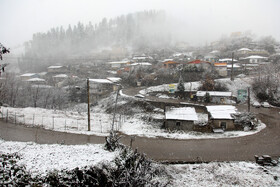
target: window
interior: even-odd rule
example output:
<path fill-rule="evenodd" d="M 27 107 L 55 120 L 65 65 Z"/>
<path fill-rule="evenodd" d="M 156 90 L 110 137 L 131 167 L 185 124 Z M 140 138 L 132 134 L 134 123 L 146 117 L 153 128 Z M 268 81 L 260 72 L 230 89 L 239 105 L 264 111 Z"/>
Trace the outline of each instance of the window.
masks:
<path fill-rule="evenodd" d="M 177 121 L 176 124 L 176 126 L 181 126 L 181 122 Z"/>
<path fill-rule="evenodd" d="M 226 128 L 226 122 L 221 122 L 220 125 L 220 126 L 224 131 Z"/>

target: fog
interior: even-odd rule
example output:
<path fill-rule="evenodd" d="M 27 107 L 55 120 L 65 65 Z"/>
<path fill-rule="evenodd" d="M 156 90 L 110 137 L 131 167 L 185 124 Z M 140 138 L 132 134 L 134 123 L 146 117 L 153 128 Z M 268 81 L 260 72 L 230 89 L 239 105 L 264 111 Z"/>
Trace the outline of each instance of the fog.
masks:
<path fill-rule="evenodd" d="M 180 39 L 194 45 L 203 44 L 218 39 L 223 35 L 230 35 L 231 32 L 243 32 L 250 31 L 258 36 L 267 35 L 271 35 L 278 40 L 280 39 L 280 26 L 279 22 L 280 14 L 279 10 L 280 6 L 280 1 L 276 0 L 268 0 L 264 1 L 260 0 L 215 0 L 211 1 L 205 0 L 188 1 L 178 0 L 133 0 L 123 0 L 115 1 L 105 0 L 101 1 L 83 0 L 79 1 L 75 0 L 27 0 L 23 1 L 17 0 L 0 0 L 0 10 L 2 17 L 0 31 L 0 42 L 9 47 L 14 48 L 26 41 L 31 40 L 34 33 L 42 32 L 46 32 L 53 27 L 57 27 L 62 26 L 66 29 L 69 25 L 76 25 L 79 21 L 85 24 L 92 22 L 93 24 L 98 23 L 105 17 L 109 19 L 118 16 L 145 10 L 164 10 L 173 24 L 170 24 L 171 30 L 175 30 L 173 34 L 176 39 Z"/>

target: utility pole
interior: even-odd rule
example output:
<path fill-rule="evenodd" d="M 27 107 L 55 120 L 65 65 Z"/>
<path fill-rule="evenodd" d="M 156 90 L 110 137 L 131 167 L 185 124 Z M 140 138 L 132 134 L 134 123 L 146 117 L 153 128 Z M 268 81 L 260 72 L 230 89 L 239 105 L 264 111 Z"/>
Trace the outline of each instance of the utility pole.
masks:
<path fill-rule="evenodd" d="M 89 85 L 89 78 L 87 78 L 87 90 L 88 104 L 88 131 L 90 131 L 90 100 Z"/>
<path fill-rule="evenodd" d="M 232 52 L 232 61 L 231 74 L 231 81 L 235 80 L 233 78 L 233 68 L 234 56 L 234 52 Z"/>
<path fill-rule="evenodd" d="M 250 112 L 250 87 L 248 87 L 248 104 L 247 102 L 248 108 L 248 112 Z"/>
<path fill-rule="evenodd" d="M 121 86 L 119 85 L 118 84 L 117 94 L 115 102 L 114 112 L 113 117 L 112 127 L 111 128 L 112 132 L 114 132 L 114 125 L 116 110 L 118 97 Z"/>

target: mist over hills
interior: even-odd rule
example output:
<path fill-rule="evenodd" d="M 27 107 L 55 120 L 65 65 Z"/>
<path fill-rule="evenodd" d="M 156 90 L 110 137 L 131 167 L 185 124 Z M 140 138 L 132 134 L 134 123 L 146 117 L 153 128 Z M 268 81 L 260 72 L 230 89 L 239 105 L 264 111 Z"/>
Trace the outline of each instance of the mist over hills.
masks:
<path fill-rule="evenodd" d="M 186 25 L 175 18 L 170 16 L 163 10 L 159 11 L 151 10 L 149 11 L 143 11 L 120 16 L 110 19 L 104 18 L 97 24 L 88 23 L 84 24 L 80 22 L 73 26 L 69 25 L 66 29 L 62 26 L 51 29 L 45 33 L 35 33 L 31 41 L 25 43 L 25 54 L 19 60 L 19 66 L 22 72 L 33 71 L 43 71 L 47 66 L 55 64 L 68 64 L 76 61 L 76 63 L 88 60 L 120 60 L 132 54 L 152 53 L 155 51 L 166 50 L 177 50 L 173 52 L 180 52 L 177 47 L 182 45 L 192 51 L 191 44 L 188 42 L 189 38 L 188 33 L 196 31 Z M 250 31 L 242 33 L 242 36 L 237 39 L 223 36 L 218 41 L 214 41 L 216 46 L 224 46 L 218 50 L 224 51 L 237 49 L 240 47 L 247 47 L 256 37 Z M 206 48 L 199 50 L 217 50 L 217 48 L 213 48 L 213 41 L 209 41 L 209 43 L 205 43 Z M 108 52 L 114 50 L 114 55 Z M 207 29 L 204 33 L 207 34 Z"/>

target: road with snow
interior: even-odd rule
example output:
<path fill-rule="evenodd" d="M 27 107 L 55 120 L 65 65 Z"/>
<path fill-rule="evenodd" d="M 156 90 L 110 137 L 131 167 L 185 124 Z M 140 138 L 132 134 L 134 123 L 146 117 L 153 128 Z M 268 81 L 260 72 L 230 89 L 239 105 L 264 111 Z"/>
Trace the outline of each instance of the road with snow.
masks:
<path fill-rule="evenodd" d="M 258 118 L 268 126 L 260 132 L 254 135 L 235 138 L 215 139 L 187 140 L 176 140 L 161 138 L 156 138 L 136 137 L 132 144 L 133 148 L 137 148 L 140 152 L 144 152 L 150 157 L 156 160 L 165 161 L 187 161 L 191 162 L 196 161 L 230 161 L 253 160 L 255 154 L 261 155 L 264 154 L 268 154 L 272 156 L 280 156 L 280 113 L 279 115 L 280 109 L 274 108 L 252 108 L 252 111 L 256 113 Z M 12 141 L 31 141 L 42 144 L 54 144 L 58 143 L 69 144 L 83 144 L 87 143 L 102 144 L 106 141 L 103 137 L 92 135 L 73 134 L 42 129 L 43 128 L 26 127 L 21 125 L 17 125 L 0 121 L 0 137 L 5 140 Z M 127 145 L 130 145 L 130 136 L 123 135 L 122 142 Z M 239 110 L 246 110 L 246 106 L 238 106 Z"/>
<path fill-rule="evenodd" d="M 156 160 L 165 161 L 185 161 L 189 162 L 200 161 L 231 161 L 254 160 L 254 155 L 268 154 L 274 157 L 280 156 L 280 108 L 257 108 L 251 107 L 251 111 L 255 113 L 260 120 L 265 123 L 267 127 L 258 133 L 253 135 L 233 138 L 203 139 L 178 140 L 163 138 L 158 138 L 136 137 L 131 146 L 138 149 L 138 151 L 146 153 L 150 157 Z M 12 141 L 31 141 L 42 144 L 87 144 L 85 143 L 101 144 L 105 143 L 105 138 L 93 135 L 73 134 L 63 132 L 59 132 L 33 127 L 28 127 L 21 125 L 17 125 L 0 121 L 0 137 L 5 140 Z M 143 88 L 133 89 L 125 89 L 122 93 L 132 96 L 138 93 Z M 181 102 L 178 100 L 158 98 L 151 96 L 146 99 L 168 102 L 172 102 L 176 103 Z M 121 142 L 127 145 L 130 145 L 131 137 L 127 135 L 123 135 Z M 247 109 L 246 105 L 237 105 L 238 111 L 246 111 Z"/>

